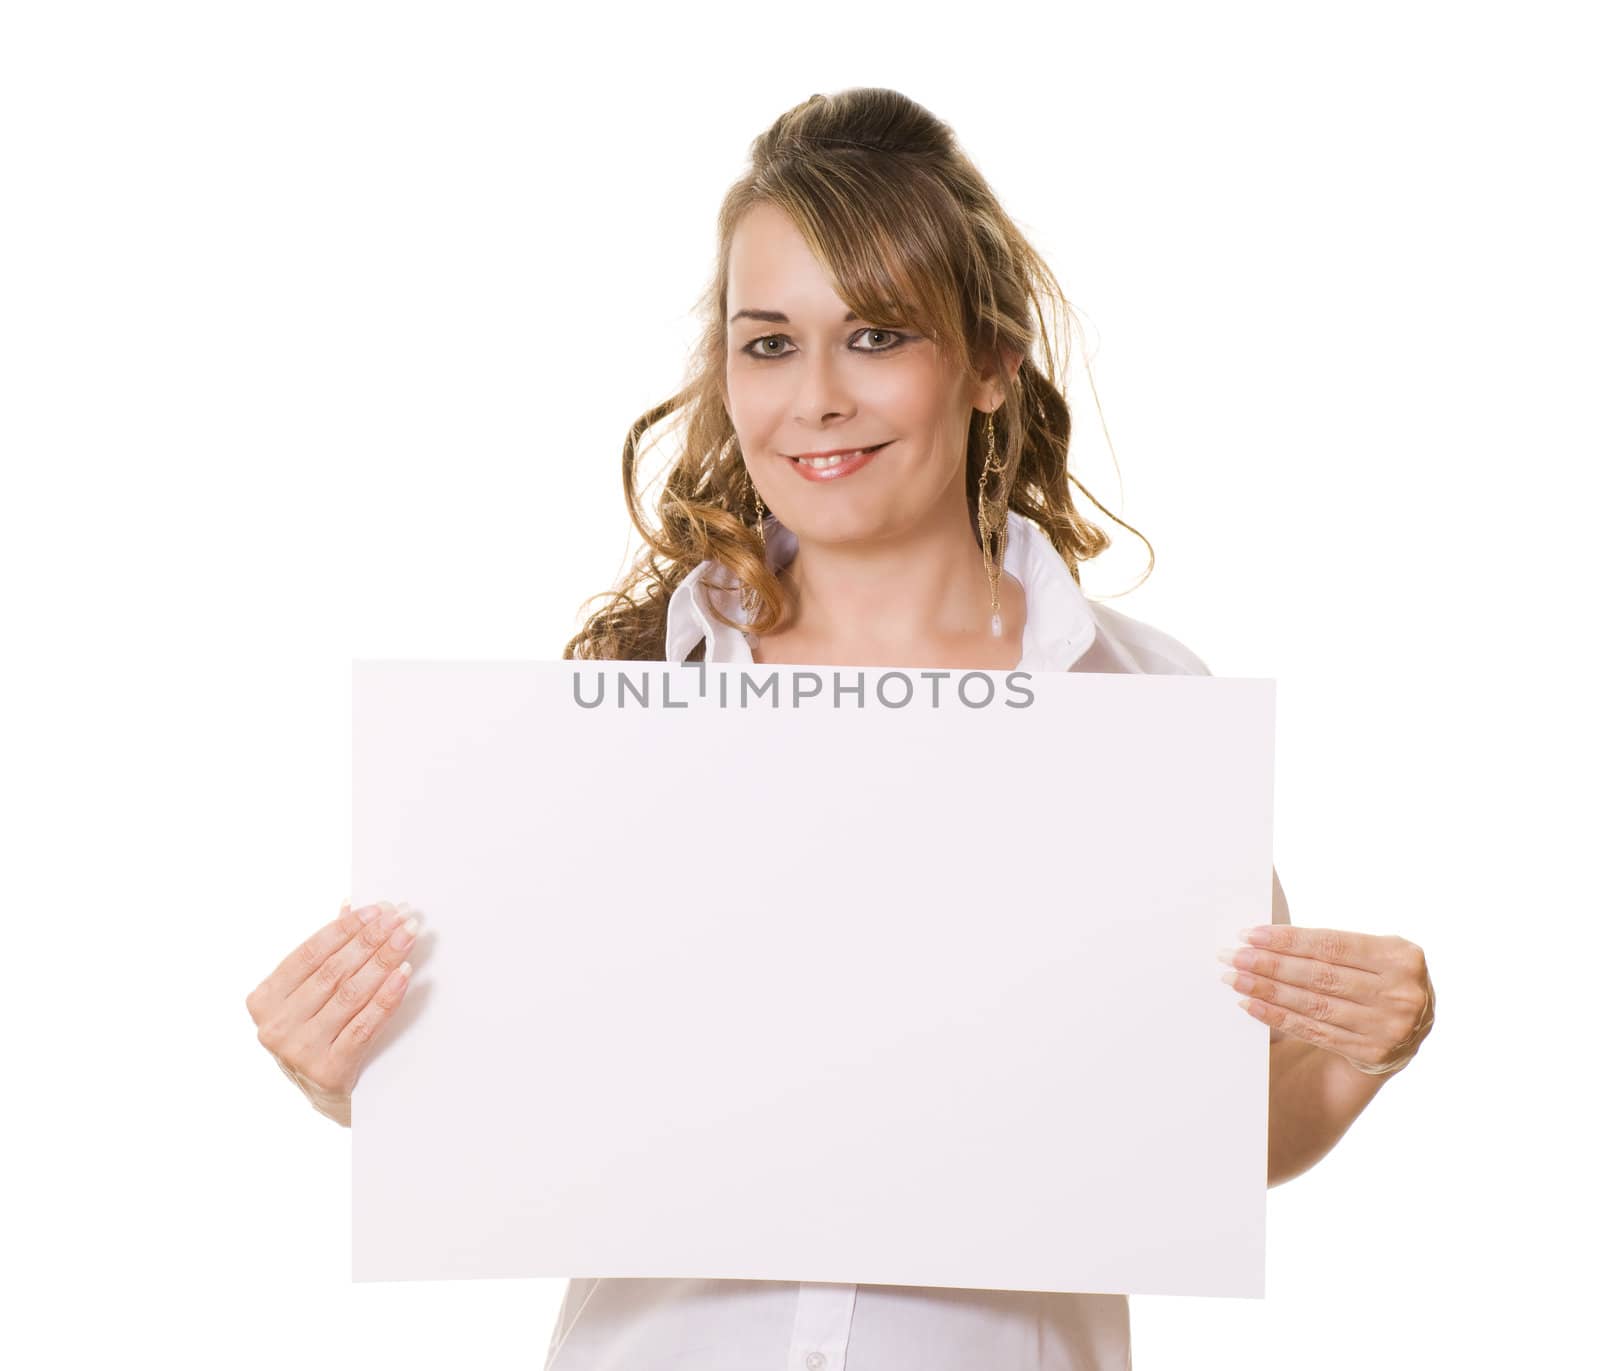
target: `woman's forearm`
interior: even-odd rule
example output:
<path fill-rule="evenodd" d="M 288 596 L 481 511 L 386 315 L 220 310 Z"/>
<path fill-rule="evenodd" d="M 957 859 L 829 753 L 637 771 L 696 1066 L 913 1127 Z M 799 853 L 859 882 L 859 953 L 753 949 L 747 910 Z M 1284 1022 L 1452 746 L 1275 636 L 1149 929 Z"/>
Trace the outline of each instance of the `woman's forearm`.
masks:
<path fill-rule="evenodd" d="M 1278 1185 L 1304 1172 L 1329 1152 L 1390 1076 L 1370 1075 L 1357 1069 L 1339 1055 L 1299 1038 L 1285 1037 L 1269 1048 L 1269 1112 L 1268 1187 Z"/>

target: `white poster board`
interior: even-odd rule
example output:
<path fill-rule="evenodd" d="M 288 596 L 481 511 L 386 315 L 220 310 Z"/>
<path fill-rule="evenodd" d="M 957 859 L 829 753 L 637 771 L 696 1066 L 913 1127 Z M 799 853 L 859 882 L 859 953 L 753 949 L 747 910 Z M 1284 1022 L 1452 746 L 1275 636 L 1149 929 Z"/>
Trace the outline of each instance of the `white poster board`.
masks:
<path fill-rule="evenodd" d="M 409 901 L 425 920 L 411 989 L 352 1096 L 355 1280 L 598 1276 L 732 1278 L 1150 1294 L 1261 1296 L 1264 1282 L 1268 1028 L 1239 1009 L 1214 955 L 1245 925 L 1270 922 L 1273 681 L 1206 677 L 621 663 L 615 662 L 355 662 L 353 900 Z"/>

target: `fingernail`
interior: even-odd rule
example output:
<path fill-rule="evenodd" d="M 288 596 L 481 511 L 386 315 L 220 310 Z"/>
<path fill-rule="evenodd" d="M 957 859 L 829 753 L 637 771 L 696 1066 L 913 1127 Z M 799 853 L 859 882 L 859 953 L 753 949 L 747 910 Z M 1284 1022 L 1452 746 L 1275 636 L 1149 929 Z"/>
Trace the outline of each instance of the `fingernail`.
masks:
<path fill-rule="evenodd" d="M 1241 942 L 1254 943 L 1259 942 L 1265 935 L 1265 930 L 1258 926 L 1241 929 L 1236 936 Z"/>
<path fill-rule="evenodd" d="M 369 923 L 379 912 L 379 905 L 367 905 L 356 911 L 358 917 L 362 923 Z"/>
<path fill-rule="evenodd" d="M 1230 966 L 1234 964 L 1234 948 L 1217 950 L 1216 957 L 1218 961 Z"/>

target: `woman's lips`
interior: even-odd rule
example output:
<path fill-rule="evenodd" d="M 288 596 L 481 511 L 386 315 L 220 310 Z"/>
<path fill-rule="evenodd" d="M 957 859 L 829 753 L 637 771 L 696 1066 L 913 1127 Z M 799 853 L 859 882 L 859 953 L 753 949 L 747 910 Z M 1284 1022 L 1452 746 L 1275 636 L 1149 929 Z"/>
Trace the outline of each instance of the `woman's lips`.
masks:
<path fill-rule="evenodd" d="M 836 480 L 860 470 L 872 460 L 888 444 L 887 442 L 862 451 L 859 455 L 847 457 L 829 466 L 816 467 L 795 459 L 790 459 L 795 468 L 803 478 L 815 482 Z"/>

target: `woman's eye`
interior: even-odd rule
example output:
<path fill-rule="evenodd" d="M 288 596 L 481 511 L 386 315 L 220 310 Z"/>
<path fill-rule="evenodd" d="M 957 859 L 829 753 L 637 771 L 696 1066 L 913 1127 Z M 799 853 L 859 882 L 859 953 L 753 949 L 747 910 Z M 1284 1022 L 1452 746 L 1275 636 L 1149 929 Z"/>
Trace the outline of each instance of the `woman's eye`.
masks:
<path fill-rule="evenodd" d="M 891 340 L 866 347 L 852 347 L 852 350 L 868 352 L 886 352 L 900 347 L 908 337 L 894 330 L 879 328 L 870 328 L 859 331 L 855 339 L 872 339 Z M 766 335 L 753 340 L 742 349 L 746 354 L 759 358 L 777 358 L 787 355 L 787 350 L 779 346 L 789 341 L 786 335 Z"/>
<path fill-rule="evenodd" d="M 781 335 L 768 335 L 756 339 L 746 346 L 745 351 L 760 357 L 775 357 L 785 355 L 781 350 L 769 350 L 767 344 L 781 344 L 787 340 Z"/>

